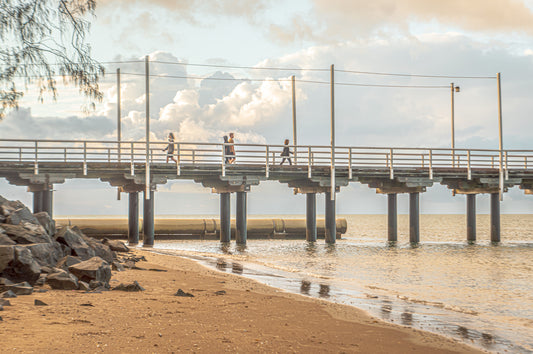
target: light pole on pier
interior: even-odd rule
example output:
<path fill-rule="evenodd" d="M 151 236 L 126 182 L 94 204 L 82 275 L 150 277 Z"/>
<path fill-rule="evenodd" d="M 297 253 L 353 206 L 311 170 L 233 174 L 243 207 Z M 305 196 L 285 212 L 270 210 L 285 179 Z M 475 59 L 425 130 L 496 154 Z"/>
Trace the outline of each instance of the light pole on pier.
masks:
<path fill-rule="evenodd" d="M 330 86 L 331 94 L 331 200 L 334 201 L 336 192 L 335 194 L 336 188 L 335 183 L 335 111 L 334 88 L 334 66 L 332 63 L 330 71 L 331 88 Z"/>
<path fill-rule="evenodd" d="M 503 174 L 503 144 L 502 111 L 501 86 L 501 74 L 497 72 L 497 77 L 498 99 L 498 106 L 499 128 L 499 158 L 500 162 L 499 171 L 499 198 L 501 202 L 503 199 L 503 191 L 504 187 Z"/>
<path fill-rule="evenodd" d="M 454 120 L 455 122 L 454 113 L 454 100 L 455 92 L 460 92 L 460 88 L 459 86 L 455 86 L 454 83 L 451 83 L 451 134 L 451 138 L 452 160 L 452 167 L 455 167 L 455 135 Z"/>
<path fill-rule="evenodd" d="M 295 166 L 297 163 L 297 147 L 296 149 L 297 143 L 297 134 L 296 113 L 296 102 L 295 81 L 295 75 L 291 76 L 292 92 L 292 107 L 293 129 L 293 145 L 295 146 L 294 151 L 294 156 Z"/>
<path fill-rule="evenodd" d="M 150 155 L 150 115 L 149 96 L 150 98 L 149 89 L 149 57 L 147 54 L 145 57 L 145 85 L 146 91 L 145 95 L 146 109 L 146 149 L 145 182 L 145 199 L 150 199 L 150 159 L 149 161 Z"/>

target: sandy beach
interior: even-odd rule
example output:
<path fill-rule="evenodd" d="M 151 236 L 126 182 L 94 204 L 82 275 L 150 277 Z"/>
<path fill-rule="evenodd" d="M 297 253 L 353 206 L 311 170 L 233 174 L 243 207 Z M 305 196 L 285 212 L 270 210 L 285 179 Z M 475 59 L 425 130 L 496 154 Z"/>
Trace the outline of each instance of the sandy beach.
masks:
<path fill-rule="evenodd" d="M 189 259 L 158 254 L 143 250 L 134 250 L 135 254 L 146 256 L 147 262 L 136 263 L 142 270 L 133 269 L 122 272 L 114 272 L 110 285 L 114 287 L 121 283 L 128 284 L 136 280 L 146 290 L 142 292 L 107 291 L 100 294 L 54 290 L 10 299 L 13 306 L 5 306 L 0 315 L 3 319 L 0 323 L 0 337 L 3 352 L 90 353 L 102 352 L 119 353 L 133 352 L 148 353 L 194 352 L 203 353 L 226 352 L 263 352 L 402 353 L 477 353 L 481 351 L 444 337 L 410 328 L 389 324 L 373 318 L 358 309 L 280 291 L 245 278 L 208 269 Z M 174 296 L 178 289 L 191 294 L 195 297 Z M 35 298 L 45 302 L 49 306 L 34 306 Z"/>

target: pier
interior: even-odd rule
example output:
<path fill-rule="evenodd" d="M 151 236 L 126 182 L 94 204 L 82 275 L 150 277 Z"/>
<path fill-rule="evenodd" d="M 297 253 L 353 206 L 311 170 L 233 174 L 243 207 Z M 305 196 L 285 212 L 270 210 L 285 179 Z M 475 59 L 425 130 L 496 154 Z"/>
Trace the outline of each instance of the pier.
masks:
<path fill-rule="evenodd" d="M 178 179 L 199 183 L 220 195 L 220 215 L 218 237 L 221 242 L 231 242 L 230 195 L 236 193 L 235 241 L 239 244 L 246 244 L 248 237 L 247 200 L 253 193 L 253 187 L 264 181 L 277 181 L 288 186 L 295 194 L 306 194 L 306 215 L 305 230 L 307 242 L 317 241 L 316 193 L 325 193 L 325 217 L 324 238 L 327 243 L 336 243 L 337 234 L 335 194 L 351 183 L 360 183 L 388 196 L 388 241 L 397 241 L 397 193 L 409 194 L 409 241 L 415 243 L 420 242 L 419 216 L 420 212 L 420 199 L 425 191 L 436 183 L 446 185 L 453 195 L 466 194 L 467 240 L 474 242 L 476 238 L 476 194 L 490 194 L 490 219 L 491 241 L 500 242 L 500 202 L 508 188 L 518 186 L 528 194 L 533 194 L 533 170 L 529 168 L 533 159 L 533 150 L 517 150 L 461 149 L 319 146 L 298 145 L 290 147 L 294 154 L 294 165 L 279 165 L 283 145 L 235 144 L 237 161 L 232 164 L 227 163 L 224 144 L 197 142 L 176 142 L 175 157 L 178 162 L 165 162 L 167 154 L 161 151 L 169 142 L 40 140 L 0 139 L 0 175 L 13 185 L 26 186 L 33 195 L 34 212 L 46 211 L 53 216 L 53 186 L 68 179 L 83 178 L 98 179 L 128 194 L 129 205 L 128 220 L 128 242 L 133 245 L 138 243 L 141 228 L 144 247 L 154 246 L 154 209 L 157 186 Z M 143 223 L 139 228 L 139 195 L 142 191 Z"/>

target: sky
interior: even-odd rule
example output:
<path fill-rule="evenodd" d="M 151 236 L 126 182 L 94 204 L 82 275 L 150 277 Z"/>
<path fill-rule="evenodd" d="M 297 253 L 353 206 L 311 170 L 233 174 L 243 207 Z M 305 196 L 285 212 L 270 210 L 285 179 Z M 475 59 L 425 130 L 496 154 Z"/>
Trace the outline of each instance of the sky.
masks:
<path fill-rule="evenodd" d="M 175 132 L 178 141 L 220 142 L 223 135 L 234 130 L 237 143 L 279 144 L 286 138 L 292 138 L 291 87 L 287 79 L 329 81 L 329 72 L 307 69 L 328 69 L 333 63 L 336 69 L 352 71 L 476 77 L 493 77 L 500 71 L 502 78 L 503 138 L 506 149 L 532 149 L 533 107 L 533 0 L 450 0 L 443 2 L 420 0 L 232 0 L 100 0 L 98 4 L 89 39 L 94 57 L 101 62 L 138 61 L 149 55 L 150 61 L 252 67 L 294 68 L 299 70 L 264 70 L 151 63 L 151 72 L 164 76 L 194 76 L 200 79 L 152 78 L 151 83 L 151 137 L 163 141 L 169 132 Z M 401 77 L 344 73 L 337 73 L 336 81 L 362 84 L 444 86 L 430 89 L 337 86 L 335 100 L 337 145 L 409 147 L 450 147 L 450 83 L 460 86 L 462 92 L 455 94 L 455 144 L 457 148 L 498 148 L 498 113 L 496 80 Z M 0 138 L 63 139 L 116 139 L 116 94 L 115 72 L 144 74 L 144 63 L 123 64 L 105 64 L 107 74 L 100 84 L 105 98 L 89 113 L 82 111 L 86 101 L 73 86 L 60 87 L 57 102 L 46 96 L 43 104 L 37 101 L 38 91 L 29 87 L 18 110 L 10 112 L 0 124 Z M 102 181 L 72 180 L 55 186 L 55 215 L 127 215 L 127 197 L 118 202 L 115 189 Z M 328 85 L 297 83 L 298 144 L 327 146 L 330 142 L 329 89 Z M 218 215 L 218 195 L 191 181 L 175 181 L 159 187 L 155 197 L 156 214 Z M 248 198 L 250 214 L 305 214 L 305 196 L 295 196 L 287 186 L 274 182 L 265 182 L 253 188 Z M 144 77 L 123 74 L 121 88 L 122 140 L 143 140 L 145 133 Z M 338 214 L 386 214 L 386 197 L 363 185 L 353 183 L 339 192 L 337 203 Z M 452 196 L 445 186 L 436 185 L 421 196 L 421 213 L 465 213 L 465 196 Z M 533 198 L 515 187 L 506 194 L 502 207 L 502 213 L 533 213 Z M 22 187 L 9 186 L 3 179 L 0 183 L 0 195 L 31 204 L 31 195 Z M 489 201 L 486 195 L 478 198 L 478 213 L 488 213 Z M 399 196 L 399 213 L 408 212 L 407 196 Z M 231 81 L 208 80 L 213 77 L 243 79 Z M 318 199 L 318 212 L 323 213 L 323 196 Z M 249 79 L 280 79 L 260 82 Z"/>

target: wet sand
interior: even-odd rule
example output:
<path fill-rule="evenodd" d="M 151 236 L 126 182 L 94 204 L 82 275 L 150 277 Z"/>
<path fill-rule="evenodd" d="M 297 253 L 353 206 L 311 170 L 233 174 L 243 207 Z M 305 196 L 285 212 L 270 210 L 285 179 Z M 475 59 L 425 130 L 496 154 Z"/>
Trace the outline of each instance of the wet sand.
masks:
<path fill-rule="evenodd" d="M 152 353 L 166 353 L 186 351 L 206 353 L 225 352 L 246 352 L 352 353 L 477 353 L 481 351 L 442 336 L 380 321 L 355 308 L 279 291 L 249 279 L 208 269 L 189 259 L 136 250 L 136 254 L 145 256 L 149 262 L 136 263 L 147 270 L 128 270 L 124 272 L 113 272 L 111 286 L 137 281 L 147 290 L 133 293 L 118 291 L 88 294 L 78 291 L 60 291 L 56 290 L 10 299 L 13 306 L 4 308 L 0 315 L 4 319 L 0 323 L 0 340 L 3 352 L 90 353 L 100 352 L 121 353 L 129 352 Z M 182 297 L 174 296 L 179 288 L 195 297 Z M 43 301 L 50 306 L 34 306 L 35 298 Z M 160 273 L 149 269 L 167 270 Z"/>

